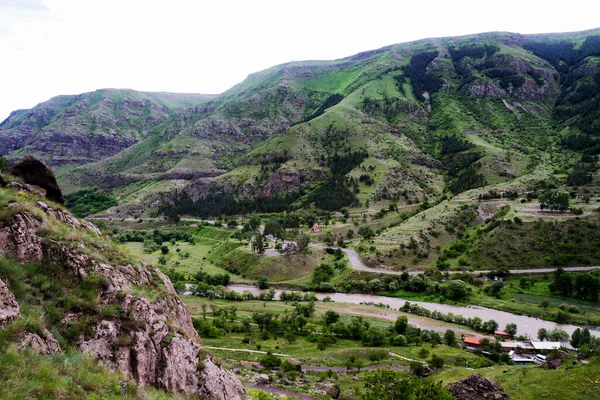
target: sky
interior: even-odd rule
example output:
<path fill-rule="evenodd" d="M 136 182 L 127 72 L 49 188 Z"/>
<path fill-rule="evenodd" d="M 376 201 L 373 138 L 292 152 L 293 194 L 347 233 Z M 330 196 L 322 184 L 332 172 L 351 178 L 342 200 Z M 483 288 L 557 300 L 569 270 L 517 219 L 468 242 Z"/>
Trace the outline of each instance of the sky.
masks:
<path fill-rule="evenodd" d="M 600 2 L 589 0 L 572 0 L 560 3 L 546 0 L 505 0 L 501 1 L 443 0 L 414 1 L 392 0 L 347 1 L 329 0 L 97 0 L 0 0 L 0 122 L 14 110 L 32 107 L 56 95 L 88 92 L 101 88 L 127 88 L 145 91 L 160 91 L 190 93 L 221 93 L 254 72 L 279 64 L 291 61 L 340 58 L 389 45 L 431 37 L 452 36 L 494 31 L 533 33 L 578 31 L 600 27 Z"/>

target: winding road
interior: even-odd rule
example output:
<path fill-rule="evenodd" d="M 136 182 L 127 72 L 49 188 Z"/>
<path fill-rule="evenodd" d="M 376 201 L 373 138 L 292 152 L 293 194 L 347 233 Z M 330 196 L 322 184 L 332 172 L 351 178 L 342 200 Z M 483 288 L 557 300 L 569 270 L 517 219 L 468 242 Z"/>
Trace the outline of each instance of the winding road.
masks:
<path fill-rule="evenodd" d="M 392 275 L 402 275 L 404 271 L 397 271 L 386 269 L 382 269 L 369 267 L 362 262 L 357 252 L 351 249 L 345 248 L 340 248 L 346 255 L 347 253 L 351 265 L 354 269 L 375 273 L 380 273 Z M 533 274 L 550 273 L 554 272 L 557 268 L 540 268 L 536 269 L 510 269 L 511 274 Z M 581 266 L 577 267 L 563 267 L 564 271 L 577 272 L 581 272 L 594 270 L 600 268 L 600 266 Z M 330 248 L 337 250 L 339 247 L 316 244 L 310 244 L 309 248 L 318 248 L 323 249 Z M 276 249 L 267 249 L 264 253 L 268 256 L 279 256 L 280 254 Z M 491 270 L 479 270 L 471 272 L 485 274 L 491 272 Z M 423 271 L 406 271 L 411 275 L 417 275 L 423 273 Z M 269 240 L 277 241 L 272 235 L 266 235 Z M 296 244 L 293 242 L 282 240 L 284 246 L 290 243 Z M 456 272 L 470 272 L 468 271 L 453 271 Z"/>

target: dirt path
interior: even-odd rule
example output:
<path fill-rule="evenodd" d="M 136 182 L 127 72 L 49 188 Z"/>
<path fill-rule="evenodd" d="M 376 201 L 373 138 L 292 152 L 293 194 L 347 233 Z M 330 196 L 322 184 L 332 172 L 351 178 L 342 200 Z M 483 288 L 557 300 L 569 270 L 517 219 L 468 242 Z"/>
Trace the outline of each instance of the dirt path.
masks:
<path fill-rule="evenodd" d="M 302 394 L 281 389 L 265 386 L 263 386 L 251 383 L 244 383 L 243 385 L 246 387 L 266 391 L 271 393 L 280 394 L 290 397 L 306 400 L 313 400 L 314 398 L 307 395 Z"/>
<path fill-rule="evenodd" d="M 204 348 L 209 349 L 216 350 L 245 352 L 250 353 L 267 354 L 267 352 L 265 351 L 254 350 L 246 349 L 225 348 L 218 347 L 203 346 Z M 287 354 L 273 353 L 273 355 L 285 357 L 291 356 Z"/>

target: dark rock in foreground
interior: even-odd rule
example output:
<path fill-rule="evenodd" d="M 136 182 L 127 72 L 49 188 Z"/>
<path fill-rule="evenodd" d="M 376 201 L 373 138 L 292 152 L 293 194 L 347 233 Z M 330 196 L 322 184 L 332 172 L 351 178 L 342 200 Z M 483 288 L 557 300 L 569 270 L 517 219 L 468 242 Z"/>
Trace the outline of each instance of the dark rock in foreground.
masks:
<path fill-rule="evenodd" d="M 50 200 L 60 203 L 64 203 L 64 199 L 61 191 L 58 185 L 53 171 L 40 160 L 32 156 L 27 156 L 5 171 L 6 173 L 12 175 L 22 178 L 24 183 L 41 187 L 46 191 L 46 197 Z"/>
<path fill-rule="evenodd" d="M 477 374 L 474 374 L 462 380 L 448 385 L 447 388 L 457 400 L 485 400 L 489 399 L 500 400 L 510 400 L 510 397 L 504 392 L 499 384 L 491 381 Z"/>

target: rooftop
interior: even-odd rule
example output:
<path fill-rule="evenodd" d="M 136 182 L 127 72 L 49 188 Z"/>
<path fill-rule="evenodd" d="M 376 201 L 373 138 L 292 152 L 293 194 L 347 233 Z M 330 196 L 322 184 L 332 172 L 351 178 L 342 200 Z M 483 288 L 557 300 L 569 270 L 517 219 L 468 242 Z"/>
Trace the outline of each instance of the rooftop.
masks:
<path fill-rule="evenodd" d="M 561 347 L 561 343 L 559 342 L 531 342 L 532 346 L 537 350 L 548 350 L 557 349 Z"/>
<path fill-rule="evenodd" d="M 481 339 L 473 337 L 465 337 L 464 339 L 464 343 L 466 344 L 479 345 L 481 344 Z"/>

